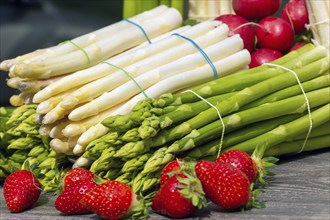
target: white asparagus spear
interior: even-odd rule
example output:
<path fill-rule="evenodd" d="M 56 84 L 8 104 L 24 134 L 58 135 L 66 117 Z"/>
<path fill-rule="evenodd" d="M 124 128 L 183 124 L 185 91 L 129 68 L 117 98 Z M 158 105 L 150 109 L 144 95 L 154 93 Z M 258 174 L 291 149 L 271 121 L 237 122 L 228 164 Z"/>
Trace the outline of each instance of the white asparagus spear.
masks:
<path fill-rule="evenodd" d="M 84 51 L 75 51 L 55 58 L 51 58 L 39 63 L 19 63 L 15 65 L 14 72 L 17 75 L 21 77 L 40 78 L 47 78 L 83 69 L 96 64 L 112 56 L 137 45 L 145 41 L 146 37 L 139 28 L 135 27 L 127 28 L 117 34 L 113 34 L 110 38 L 98 41 L 84 48 Z M 181 15 L 176 9 L 170 8 L 155 18 L 142 23 L 141 24 L 148 36 L 154 37 L 177 27 L 181 24 L 182 20 Z"/>
<path fill-rule="evenodd" d="M 62 44 L 51 47 L 37 50 L 13 59 L 3 61 L 0 65 L 0 70 L 8 71 L 10 67 L 17 63 L 23 62 L 27 62 L 39 59 L 44 59 L 49 58 L 68 53 L 72 51 L 77 50 L 77 48 L 70 44 Z M 125 21 L 122 21 L 115 23 L 105 27 L 73 39 L 71 41 L 81 47 L 84 47 L 90 44 L 99 38 L 99 39 L 106 38 L 110 36 L 114 33 L 131 26 L 132 25 Z M 148 19 L 152 18 L 168 9 L 168 7 L 163 5 L 142 13 L 128 19 L 139 24 L 144 20 L 148 20 Z"/>
<path fill-rule="evenodd" d="M 106 111 L 103 111 L 103 112 L 99 114 L 85 119 L 80 121 L 74 122 L 70 121 L 70 122 L 62 131 L 63 135 L 67 137 L 71 137 L 80 135 L 90 128 L 91 127 L 102 121 L 107 117 L 112 114 L 112 112 L 116 111 L 121 105 L 119 105 L 111 108 Z"/>
<path fill-rule="evenodd" d="M 72 111 L 69 116 L 70 120 L 74 120 L 80 117 L 84 117 L 97 114 L 115 105 L 124 101 L 141 92 L 141 91 L 133 81 L 129 81 L 110 92 L 104 94 L 88 103 Z M 158 68 L 152 70 L 134 79 L 142 89 L 146 89 L 162 80 L 180 73 L 183 72 L 194 69 L 197 67 L 205 65 L 206 61 L 199 51 L 195 53 Z M 221 41 L 208 47 L 204 50 L 211 60 L 217 61 L 235 53 L 243 49 L 243 42 L 239 35 L 234 36 Z"/>
<path fill-rule="evenodd" d="M 42 123 L 45 124 L 51 124 L 65 117 L 65 116 L 71 112 L 71 110 L 66 109 L 62 108 L 58 103 L 58 105 L 46 114 L 43 118 Z"/>
<path fill-rule="evenodd" d="M 88 83 L 117 71 L 117 69 L 113 68 L 109 68 L 109 66 L 104 64 L 99 64 L 90 68 L 76 72 L 64 78 L 58 82 L 54 83 L 37 93 L 34 97 L 34 102 L 39 103 L 45 100 L 50 97 L 55 95 L 68 89 L 74 87 Z M 150 45 L 146 45 L 138 50 L 130 50 L 130 52 L 125 55 L 121 54 L 107 60 L 107 62 L 111 63 L 124 68 L 132 64 L 156 54 L 160 53 L 164 50 L 168 48 L 175 47 L 183 42 L 173 38 L 166 38 Z M 184 35 L 188 37 L 195 37 L 213 29 L 216 26 L 220 25 L 220 22 L 216 21 L 206 22 L 199 24 L 188 30 L 184 32 Z"/>
<path fill-rule="evenodd" d="M 213 74 L 208 64 L 204 66 L 191 71 L 176 75 L 172 77 L 166 79 L 152 86 L 145 91 L 150 97 L 157 97 L 162 94 L 168 92 L 174 92 L 200 83 L 209 80 L 213 80 Z M 247 50 L 243 50 L 226 58 L 214 63 L 214 64 L 218 71 L 219 77 L 229 74 L 235 71 L 243 68 L 250 63 L 250 55 Z M 81 135 L 77 141 L 77 145 L 74 147 L 74 151 L 80 154 L 84 151 L 86 146 L 92 141 L 100 137 L 108 132 L 110 130 L 100 123 L 94 126 L 93 126 Z M 134 97 L 124 104 L 110 115 L 109 116 L 113 115 L 120 114 L 124 115 L 129 113 L 136 103 L 140 100 L 145 98 L 143 94 L 139 94 Z"/>
<path fill-rule="evenodd" d="M 42 102 L 38 104 L 37 109 L 36 108 L 37 113 L 42 114 L 46 114 L 56 107 L 56 105 L 60 103 L 63 99 L 66 96 L 70 94 L 78 88 L 75 87 L 68 90 L 53 96 Z"/>
<path fill-rule="evenodd" d="M 50 130 L 49 135 L 52 138 L 59 138 L 57 139 L 63 138 L 65 137 L 62 131 L 67 125 L 71 123 L 68 119 L 63 119 L 62 122 L 61 122 L 56 125 Z"/>
<path fill-rule="evenodd" d="M 57 138 L 53 139 L 50 141 L 50 145 L 53 150 L 58 153 L 62 153 L 68 155 L 72 155 L 73 153 L 73 148 L 77 142 L 78 137 L 74 137 L 70 138 L 60 138 L 62 139 Z"/>
<path fill-rule="evenodd" d="M 75 91 L 72 95 L 68 96 L 60 103 L 63 108 L 72 109 L 78 104 L 92 100 L 96 97 L 121 85 L 126 82 L 130 81 L 130 78 L 120 70 L 113 74 L 102 78 L 98 80 L 86 85 Z M 183 41 L 183 43 L 177 47 L 171 48 L 149 58 L 141 61 L 133 65 L 127 67 L 126 70 L 130 75 L 130 76 L 134 78 L 152 69 L 171 62 L 184 56 L 193 53 L 195 53 L 197 49 L 188 42 L 180 38 L 179 41 Z M 222 24 L 216 28 L 206 34 L 195 39 L 196 43 L 200 45 L 201 49 L 214 44 L 226 38 L 228 34 L 228 25 Z M 70 116 L 70 120 L 76 121 L 81 119 L 78 117 L 72 116 L 76 114 L 74 113 Z M 172 38 L 177 38 L 176 36 L 172 36 Z M 109 68 L 115 68 L 110 66 Z"/>

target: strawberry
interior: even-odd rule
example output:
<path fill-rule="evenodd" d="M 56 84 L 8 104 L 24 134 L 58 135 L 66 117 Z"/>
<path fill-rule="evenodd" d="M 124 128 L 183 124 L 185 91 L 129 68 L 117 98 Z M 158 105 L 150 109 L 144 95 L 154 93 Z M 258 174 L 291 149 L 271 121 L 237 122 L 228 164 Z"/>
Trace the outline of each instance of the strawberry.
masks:
<path fill-rule="evenodd" d="M 221 163 L 212 162 L 204 160 L 201 160 L 196 164 L 195 169 L 197 176 L 200 180 L 203 186 L 204 191 L 211 201 L 225 209 L 235 209 L 245 205 L 248 203 L 250 195 L 250 183 L 248 179 L 244 173 L 238 169 L 230 165 Z"/>
<path fill-rule="evenodd" d="M 84 181 L 75 182 L 75 185 L 74 185 L 67 189 L 62 192 L 57 198 L 55 202 L 55 208 L 60 211 L 67 214 L 82 214 L 91 213 L 90 211 L 83 206 L 80 202 L 81 198 L 88 192 L 92 189 L 98 185 L 93 181 L 86 180 Z"/>
<path fill-rule="evenodd" d="M 20 212 L 28 208 L 34 204 L 38 199 L 40 195 L 41 191 L 41 186 L 39 182 L 33 174 L 32 172 L 25 170 L 17 170 L 11 174 L 5 179 L 4 186 L 4 197 L 6 201 L 8 209 L 12 212 Z"/>
<path fill-rule="evenodd" d="M 178 158 L 180 159 L 174 160 L 172 161 L 167 164 L 162 170 L 160 174 L 160 185 L 162 186 L 169 180 L 171 176 L 178 174 L 182 177 L 184 177 L 184 176 L 181 171 L 181 167 L 179 163 L 180 162 L 184 162 L 184 159 L 182 158 Z"/>
<path fill-rule="evenodd" d="M 94 188 L 83 196 L 80 202 L 85 207 L 89 210 L 95 213 L 101 217 L 107 219 L 119 219 L 127 215 L 140 214 L 135 212 L 136 210 L 144 212 L 143 206 L 143 204 L 137 200 L 137 196 L 133 193 L 130 187 L 126 184 L 115 180 L 111 180 L 100 185 Z"/>
<path fill-rule="evenodd" d="M 71 186 L 75 186 L 77 182 L 89 180 L 89 181 L 93 182 L 95 176 L 92 172 L 87 169 L 81 168 L 74 168 L 70 170 L 69 170 L 63 179 L 63 189 L 65 190 L 71 187 Z"/>
<path fill-rule="evenodd" d="M 185 218 L 190 216 L 199 208 L 205 205 L 206 201 L 202 188 L 199 181 L 195 182 L 195 184 L 187 178 L 183 178 L 178 176 L 171 176 L 167 181 L 158 191 L 152 201 L 152 209 L 159 214 L 166 215 L 173 218 Z M 198 199 L 199 204 L 193 203 L 193 198 L 196 203 Z"/>
<path fill-rule="evenodd" d="M 243 172 L 244 173 L 245 173 L 251 183 L 253 183 L 257 176 L 258 172 L 258 168 L 256 163 L 252 157 L 245 152 L 240 150 L 232 150 L 225 152 L 218 157 L 216 161 L 216 162 L 221 163 L 229 164 L 237 168 Z"/>

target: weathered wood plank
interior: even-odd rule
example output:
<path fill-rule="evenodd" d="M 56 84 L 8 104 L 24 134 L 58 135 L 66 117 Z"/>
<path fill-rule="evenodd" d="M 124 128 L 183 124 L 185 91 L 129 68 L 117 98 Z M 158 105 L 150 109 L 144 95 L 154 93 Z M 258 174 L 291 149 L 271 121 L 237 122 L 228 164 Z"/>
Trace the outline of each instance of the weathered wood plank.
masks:
<path fill-rule="evenodd" d="M 217 207 L 213 204 L 209 203 L 207 209 L 197 212 L 193 219 L 220 219 L 243 220 L 262 219 L 301 220 L 308 219 L 312 220 L 319 219 L 330 220 L 330 149 L 283 158 L 273 170 L 277 174 L 267 188 L 265 193 L 260 196 L 260 200 L 265 202 L 267 207 L 264 209 L 254 209 L 243 212 L 225 212 Z M 99 219 L 95 215 L 73 216 L 69 216 L 61 215 L 53 206 L 56 197 L 49 194 L 43 194 L 35 207 L 29 210 L 19 214 L 12 214 L 6 209 L 1 186 L 0 191 L 0 198 L 1 202 L 0 207 L 0 219 L 20 219 L 31 220 L 42 219 L 46 220 L 65 219 Z M 153 213 L 150 220 L 168 219 Z"/>

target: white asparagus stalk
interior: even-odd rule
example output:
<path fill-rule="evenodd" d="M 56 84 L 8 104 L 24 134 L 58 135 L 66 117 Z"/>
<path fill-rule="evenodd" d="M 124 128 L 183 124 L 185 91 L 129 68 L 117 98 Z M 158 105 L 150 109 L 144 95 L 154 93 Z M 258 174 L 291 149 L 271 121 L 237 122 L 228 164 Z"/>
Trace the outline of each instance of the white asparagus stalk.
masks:
<path fill-rule="evenodd" d="M 60 121 L 57 122 L 52 124 L 45 125 L 47 124 L 41 124 L 39 130 L 39 134 L 43 136 L 49 136 L 50 132 L 52 129 L 54 127 L 60 123 L 62 122 Z"/>
<path fill-rule="evenodd" d="M 80 121 L 74 122 L 70 121 L 70 122 L 62 131 L 63 135 L 67 137 L 71 137 L 80 135 L 90 128 L 91 127 L 101 122 L 119 108 L 120 104 L 119 106 L 112 107 L 112 108 L 99 114 L 85 119 Z"/>
<path fill-rule="evenodd" d="M 25 104 L 32 104 L 33 95 L 35 94 L 28 92 L 21 92 L 20 94 L 16 95 L 12 95 L 9 99 L 9 103 L 13 106 L 17 107 Z"/>
<path fill-rule="evenodd" d="M 199 84 L 209 81 L 213 79 L 213 73 L 210 69 L 210 67 L 208 64 L 203 66 L 196 69 L 179 74 L 173 76 L 161 81 L 145 90 L 145 91 L 151 98 L 155 98 L 161 95 L 161 94 L 171 92 L 171 93 Z M 218 77 L 224 76 L 241 69 L 248 65 L 250 62 L 250 55 L 248 51 L 244 49 L 244 50 L 238 52 L 225 58 L 220 60 L 213 63 L 216 68 L 218 72 Z M 125 114 L 129 113 L 136 103 L 140 100 L 144 99 L 144 95 L 143 96 L 142 92 L 128 101 L 117 110 L 122 113 L 119 114 Z"/>
<path fill-rule="evenodd" d="M 219 14 L 218 16 L 226 14 L 235 14 L 235 13 L 232 6 L 232 0 L 226 0 L 224 1 L 219 1 L 220 5 L 219 3 L 219 7 L 220 9 Z"/>
<path fill-rule="evenodd" d="M 60 103 L 63 108 L 73 109 L 78 104 L 92 100 L 96 97 L 121 85 L 131 80 L 128 76 L 120 70 L 115 73 L 106 77 L 100 79 L 84 86 L 77 90 L 72 95 L 67 97 Z M 164 51 L 160 54 L 155 55 L 147 59 L 141 61 L 137 63 L 126 68 L 126 70 L 131 76 L 135 78 L 151 69 L 156 68 L 162 65 L 169 63 L 186 55 L 196 52 L 196 48 L 189 42 L 180 38 L 181 39 L 177 39 L 184 43 L 176 47 Z M 200 47 L 204 48 L 226 38 L 228 34 L 228 25 L 223 24 L 204 35 L 199 37 L 194 41 L 201 46 Z M 77 110 L 73 110 L 72 114 L 70 114 L 70 120 L 76 121 L 81 120 L 80 116 L 76 117 L 74 112 Z M 172 36 L 173 38 L 177 38 L 176 36 Z M 87 117 L 92 115 L 86 115 Z"/>
<path fill-rule="evenodd" d="M 56 107 L 56 105 L 57 105 L 62 101 L 64 97 L 70 94 L 78 88 L 75 87 L 51 97 L 48 99 L 38 104 L 37 109 L 36 108 L 37 113 L 42 114 L 46 114 Z"/>
<path fill-rule="evenodd" d="M 105 64 L 100 64 L 93 67 L 80 71 L 74 73 L 64 78 L 58 82 L 54 83 L 37 93 L 34 97 L 34 102 L 39 103 L 44 100 L 68 89 L 74 87 L 88 83 L 108 75 L 118 70 L 114 68 L 109 68 L 109 66 Z M 151 45 L 147 45 L 138 50 L 130 50 L 130 52 L 124 55 L 121 54 L 107 60 L 107 62 L 112 63 L 123 68 L 127 67 L 127 66 L 149 57 L 156 54 L 160 53 L 164 50 L 182 44 L 182 41 L 178 40 L 174 38 L 167 38 L 160 41 L 156 42 Z M 206 22 L 199 24 L 188 30 L 184 32 L 184 35 L 188 37 L 195 37 L 214 29 L 214 27 L 220 25 L 220 22 L 214 21 L 210 22 Z"/>
<path fill-rule="evenodd" d="M 312 0 L 314 1 L 309 1 L 311 6 L 311 8 L 314 14 L 316 22 L 314 25 L 315 25 L 319 35 L 319 41 L 322 46 L 326 47 L 329 56 L 330 50 L 330 25 L 330 20 L 328 8 L 324 0 L 316 1 L 318 0 Z"/>
<path fill-rule="evenodd" d="M 86 104 L 72 111 L 69 116 L 70 120 L 91 115 L 95 115 L 117 104 L 127 100 L 141 91 L 133 81 L 128 81 L 128 82 L 111 91 L 112 92 L 105 93 L 101 96 Z M 205 65 L 206 61 L 199 51 L 195 53 L 184 57 L 178 60 L 150 71 L 134 79 L 142 89 L 146 89 L 162 80 L 182 72 L 194 69 L 194 68 Z M 243 42 L 239 35 L 236 35 L 219 42 L 208 47 L 204 50 L 211 60 L 219 60 L 229 56 L 243 49 Z"/>
<path fill-rule="evenodd" d="M 73 165 L 72 168 L 82 167 L 86 167 L 86 168 L 90 166 L 90 165 L 94 162 L 90 160 L 81 156 L 81 157 L 78 158 Z"/>
<path fill-rule="evenodd" d="M 59 138 L 57 139 L 63 138 L 65 137 L 62 131 L 67 125 L 71 123 L 72 122 L 67 119 L 64 119 L 64 120 L 56 125 L 50 130 L 49 135 L 52 138 Z"/>
<path fill-rule="evenodd" d="M 104 126 L 100 123 L 99 123 L 94 126 L 91 127 L 80 136 L 77 141 L 77 145 L 75 145 L 73 153 L 78 155 L 84 152 L 85 151 L 85 147 L 92 141 L 100 137 L 108 132 L 109 130 L 108 128 Z M 114 113 L 113 113 L 108 116 L 115 115 L 115 113 Z"/>
<path fill-rule="evenodd" d="M 62 108 L 58 103 L 58 105 L 46 114 L 43 118 L 42 123 L 45 124 L 51 124 L 63 118 L 68 114 L 69 114 L 71 110 L 66 109 Z"/>
<path fill-rule="evenodd" d="M 205 66 L 198 68 L 194 70 L 182 73 L 166 79 L 152 86 L 146 90 L 147 94 L 151 97 L 157 97 L 162 94 L 166 92 L 174 92 L 213 79 L 213 73 L 210 69 L 210 67 L 207 63 Z M 243 68 L 250 63 L 250 55 L 247 50 L 243 50 L 226 58 L 214 63 L 220 77 L 231 73 Z M 86 146 L 92 141 L 100 137 L 108 132 L 110 130 L 100 123 L 90 128 L 79 137 L 77 144 L 74 148 L 74 152 L 78 152 L 80 153 L 84 152 Z M 136 103 L 140 100 L 145 98 L 143 94 L 139 94 L 128 101 L 110 115 L 109 116 L 113 115 L 120 114 L 124 115 L 129 113 Z"/>
<path fill-rule="evenodd" d="M 84 48 L 84 52 L 86 52 L 90 61 L 88 64 L 86 55 L 81 51 L 76 51 L 51 59 L 44 60 L 40 63 L 34 63 L 30 62 L 29 64 L 21 63 L 16 64 L 14 70 L 15 74 L 21 77 L 47 78 L 83 69 L 92 65 L 94 65 L 106 59 L 127 49 L 135 46 L 145 41 L 146 38 L 139 28 L 135 27 L 127 28 L 109 38 L 98 41 Z M 148 36 L 153 37 L 159 35 L 179 26 L 182 21 L 181 14 L 176 9 L 170 8 L 155 18 L 142 23 L 141 24 Z"/>
<path fill-rule="evenodd" d="M 186 25 L 181 27 L 180 27 L 165 33 L 157 37 L 152 39 L 152 44 L 156 44 L 155 43 L 165 39 L 165 38 L 169 37 L 174 33 L 181 33 L 186 31 L 190 29 L 191 27 L 190 25 Z M 126 56 L 127 54 L 140 49 L 147 46 L 150 46 L 149 42 L 145 42 L 127 51 L 120 53 L 120 56 Z"/>
<path fill-rule="evenodd" d="M 24 62 L 28 62 L 39 59 L 44 59 L 54 57 L 71 52 L 78 49 L 72 45 L 68 44 L 62 44 L 44 49 L 40 49 L 16 58 L 8 60 L 3 61 L 0 65 L 0 70 L 8 71 L 10 67 L 17 63 Z M 99 39 L 106 38 L 119 31 L 128 27 L 132 25 L 125 21 L 121 21 L 116 23 L 115 23 L 100 29 L 87 34 L 81 36 L 71 40 L 73 42 L 81 47 L 84 47 L 90 44 L 99 38 Z M 164 12 L 169 7 L 165 6 L 160 6 L 155 8 L 137 15 L 128 19 L 139 24 L 144 20 L 147 20 L 154 17 L 160 13 Z"/>
<path fill-rule="evenodd" d="M 73 148 L 77 142 L 78 137 L 74 137 L 72 138 L 64 138 L 58 139 L 60 138 L 53 139 L 50 141 L 50 145 L 53 150 L 58 153 L 62 153 L 68 155 L 73 155 Z"/>

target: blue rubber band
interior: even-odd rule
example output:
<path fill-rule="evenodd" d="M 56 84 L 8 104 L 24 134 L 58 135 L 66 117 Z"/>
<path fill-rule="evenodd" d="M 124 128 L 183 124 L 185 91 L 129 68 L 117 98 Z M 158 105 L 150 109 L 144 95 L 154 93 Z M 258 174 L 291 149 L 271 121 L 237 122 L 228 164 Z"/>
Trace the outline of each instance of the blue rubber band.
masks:
<path fill-rule="evenodd" d="M 208 62 L 212 69 L 214 74 L 214 79 L 218 79 L 218 73 L 213 63 L 209 57 L 207 55 L 203 49 L 195 42 L 191 39 L 182 35 L 178 34 L 179 33 L 175 33 L 171 35 L 173 35 L 178 36 L 186 40 L 187 40 L 193 44 L 199 51 L 203 56 L 207 62 Z"/>
<path fill-rule="evenodd" d="M 122 19 L 125 21 L 134 25 L 140 29 L 145 36 L 147 40 L 149 43 L 149 44 L 153 44 L 152 43 L 147 34 L 143 28 L 143 27 L 136 23 L 132 21 L 127 19 Z"/>
<path fill-rule="evenodd" d="M 111 63 L 104 61 L 103 63 L 107 64 L 120 70 L 126 74 L 136 85 L 141 91 L 143 95 L 147 98 L 149 98 L 148 96 L 143 89 L 130 74 L 124 69 Z"/>

